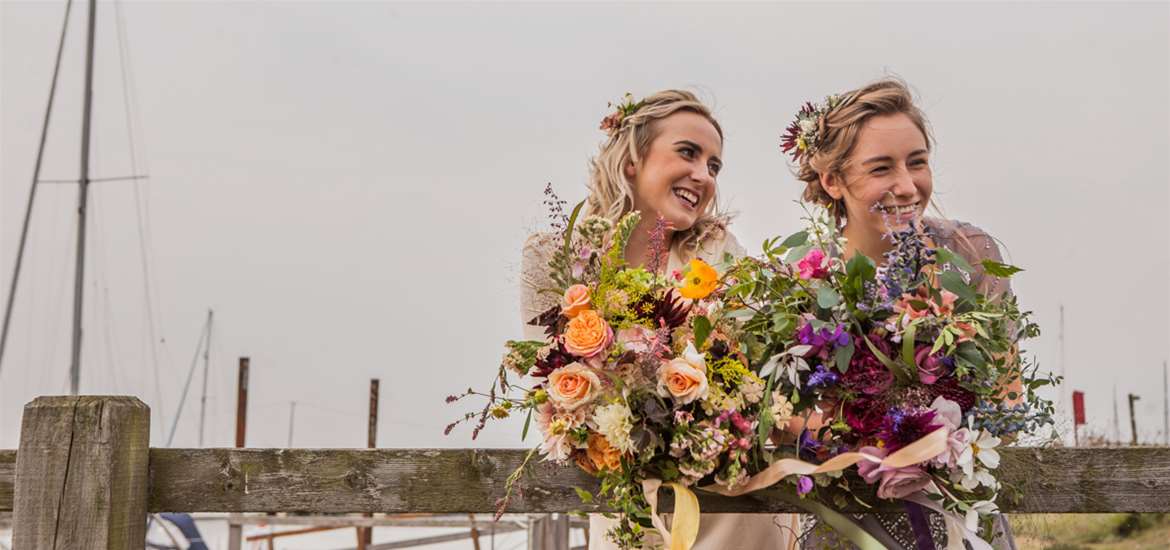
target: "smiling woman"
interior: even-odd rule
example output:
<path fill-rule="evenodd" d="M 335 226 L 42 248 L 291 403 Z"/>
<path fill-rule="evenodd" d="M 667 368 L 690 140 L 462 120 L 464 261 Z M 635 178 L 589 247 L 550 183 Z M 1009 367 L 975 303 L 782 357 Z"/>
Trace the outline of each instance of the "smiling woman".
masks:
<path fill-rule="evenodd" d="M 689 92 L 668 89 L 636 102 L 628 96 L 615 112 L 603 120 L 601 128 L 609 134 L 592 163 L 588 198 L 577 226 L 586 238 L 599 232 L 603 240 L 622 217 L 634 210 L 643 213 L 628 241 L 624 256 L 629 265 L 673 273 L 697 258 L 716 265 L 728 254 L 739 258 L 746 253 L 727 228 L 727 218 L 719 214 L 716 207 L 717 179 L 723 164 L 723 136 L 721 127 L 708 108 Z M 796 527 L 796 515 L 703 514 L 694 550 L 788 548 Z M 549 261 L 563 241 L 558 233 L 537 233 L 528 239 L 523 252 L 521 302 L 524 323 L 557 306 L 562 295 L 544 290 L 557 287 L 549 278 Z M 590 518 L 591 532 L 599 534 L 590 538 L 590 549 L 613 549 L 618 547 L 603 535 L 617 524 L 594 513 Z M 530 340 L 546 340 L 542 326 L 525 325 L 525 337 Z M 695 269 L 696 287 L 714 279 L 714 274 Z M 566 307 L 573 307 L 572 289 L 564 297 Z M 579 448 L 572 453 L 589 455 Z M 591 372 L 593 367 L 581 366 L 582 370 Z"/>

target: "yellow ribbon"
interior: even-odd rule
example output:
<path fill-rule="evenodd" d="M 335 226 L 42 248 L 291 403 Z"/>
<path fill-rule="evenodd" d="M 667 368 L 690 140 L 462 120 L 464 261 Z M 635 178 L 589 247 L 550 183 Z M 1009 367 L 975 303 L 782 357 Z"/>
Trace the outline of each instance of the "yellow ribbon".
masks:
<path fill-rule="evenodd" d="M 697 538 L 699 528 L 700 518 L 698 499 L 693 492 L 681 484 L 671 482 L 667 486 L 674 490 L 675 502 L 673 532 L 665 526 L 664 522 L 657 512 L 657 492 L 663 481 L 656 479 L 643 480 L 643 490 L 651 509 L 651 521 L 663 538 L 664 545 L 671 550 L 690 550 Z"/>
<path fill-rule="evenodd" d="M 708 485 L 700 489 L 728 496 L 739 496 L 769 487 L 791 475 L 810 475 L 843 470 L 862 461 L 880 463 L 883 468 L 894 469 L 914 465 L 932 459 L 947 450 L 948 433 L 946 429 L 937 429 L 885 458 L 861 452 L 842 453 L 819 465 L 789 458 L 778 460 L 743 483 L 732 488 L 715 485 Z M 651 509 L 651 520 L 662 536 L 667 547 L 671 550 L 690 550 L 697 538 L 700 514 L 698 502 L 693 492 L 678 483 L 667 484 L 674 490 L 676 503 L 673 522 L 674 536 L 657 513 L 657 492 L 663 481 L 656 479 L 643 480 L 643 491 Z"/>

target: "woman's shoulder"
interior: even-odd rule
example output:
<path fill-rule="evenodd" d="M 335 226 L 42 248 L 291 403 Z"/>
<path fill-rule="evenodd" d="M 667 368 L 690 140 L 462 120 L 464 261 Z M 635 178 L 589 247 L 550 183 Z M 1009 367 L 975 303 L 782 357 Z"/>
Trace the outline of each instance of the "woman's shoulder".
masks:
<path fill-rule="evenodd" d="M 980 261 L 984 259 L 992 259 L 996 261 L 1002 261 L 997 239 L 984 229 L 967 221 L 927 217 L 923 219 L 938 244 L 963 255 L 969 260 Z"/>
<path fill-rule="evenodd" d="M 699 258 L 709 263 L 721 262 L 726 254 L 730 254 L 733 258 L 739 258 L 746 255 L 746 251 L 725 223 L 713 226 L 700 236 L 697 247 L 696 254 Z"/>
<path fill-rule="evenodd" d="M 997 239 L 981 227 L 965 221 L 927 217 L 924 221 L 936 243 L 963 257 L 972 268 L 972 282 L 975 287 L 987 295 L 996 295 L 1010 292 L 1009 280 L 987 275 L 982 264 L 984 260 L 1003 262 L 1003 257 Z"/>

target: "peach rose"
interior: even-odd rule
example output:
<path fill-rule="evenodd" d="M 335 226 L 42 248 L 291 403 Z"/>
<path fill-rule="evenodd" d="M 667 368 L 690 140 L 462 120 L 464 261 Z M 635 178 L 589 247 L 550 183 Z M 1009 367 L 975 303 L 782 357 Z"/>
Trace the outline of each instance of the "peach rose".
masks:
<path fill-rule="evenodd" d="M 689 343 L 682 356 L 674 359 L 658 368 L 658 393 L 664 397 L 671 397 L 679 404 L 686 404 L 705 397 L 708 391 L 708 384 L 705 361 L 702 355 L 697 352 L 692 343 Z"/>
<path fill-rule="evenodd" d="M 565 316 L 571 319 L 590 307 L 589 291 L 587 286 L 580 284 L 574 284 L 567 289 L 563 297 L 562 306 L 562 311 Z"/>
<path fill-rule="evenodd" d="M 614 334 L 612 329 L 596 311 L 588 309 L 578 313 L 567 325 L 564 336 L 564 343 L 566 350 L 575 355 L 587 358 L 596 356 L 612 343 Z"/>
<path fill-rule="evenodd" d="M 621 452 L 610 444 L 606 438 L 599 433 L 593 432 L 588 435 L 586 452 L 589 459 L 597 469 L 606 470 L 616 470 L 620 468 L 621 464 Z"/>
<path fill-rule="evenodd" d="M 574 362 L 552 372 L 548 377 L 548 386 L 549 398 L 562 409 L 570 411 L 590 402 L 596 397 L 601 385 L 599 377 L 589 368 L 579 363 Z"/>

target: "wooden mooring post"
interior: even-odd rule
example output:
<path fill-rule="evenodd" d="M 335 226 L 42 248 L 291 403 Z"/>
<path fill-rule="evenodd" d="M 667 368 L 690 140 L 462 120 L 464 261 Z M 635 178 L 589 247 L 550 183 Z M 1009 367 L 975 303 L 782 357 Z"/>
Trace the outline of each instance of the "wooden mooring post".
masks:
<path fill-rule="evenodd" d="M 140 550 L 144 548 L 148 497 L 150 412 L 146 405 L 135 397 L 87 396 L 38 397 L 25 407 L 21 429 L 20 446 L 16 458 L 14 509 L 14 546 L 23 550 L 87 549 L 92 550 Z"/>

